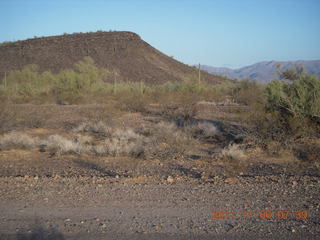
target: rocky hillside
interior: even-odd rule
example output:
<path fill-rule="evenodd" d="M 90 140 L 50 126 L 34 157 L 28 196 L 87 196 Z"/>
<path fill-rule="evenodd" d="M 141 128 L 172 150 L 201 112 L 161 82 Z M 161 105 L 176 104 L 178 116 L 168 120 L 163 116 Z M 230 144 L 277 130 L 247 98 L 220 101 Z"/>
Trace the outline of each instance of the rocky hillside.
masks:
<path fill-rule="evenodd" d="M 0 44 L 0 78 L 3 78 L 5 72 L 16 69 L 20 69 L 29 64 L 35 64 L 39 65 L 41 71 L 48 70 L 55 72 L 65 68 L 70 68 L 75 63 L 81 60 L 86 56 L 93 58 L 98 66 L 107 68 L 111 73 L 110 78 L 117 76 L 117 79 L 127 81 L 143 81 L 150 84 L 161 83 L 168 81 L 181 81 L 188 78 L 197 71 L 196 69 L 179 62 L 157 50 L 141 39 L 137 34 L 130 32 L 97 32 L 93 33 L 86 33 L 66 34 L 61 36 L 45 37 L 30 39 L 14 42 L 6 42 Z M 222 81 L 223 78 L 206 73 L 202 76 L 207 80 L 213 82 Z"/>
<path fill-rule="evenodd" d="M 274 78 L 277 78 L 277 71 L 282 71 L 295 66 L 303 66 L 307 73 L 317 75 L 320 80 L 320 60 L 316 60 L 314 61 L 282 61 L 284 62 L 276 61 L 267 61 L 261 62 L 248 66 L 238 69 L 221 68 L 204 65 L 201 66 L 202 69 L 207 71 L 210 73 L 228 77 L 232 79 L 256 79 L 262 82 L 266 82 L 270 81 Z M 277 69 L 277 65 L 280 65 L 280 70 Z"/>

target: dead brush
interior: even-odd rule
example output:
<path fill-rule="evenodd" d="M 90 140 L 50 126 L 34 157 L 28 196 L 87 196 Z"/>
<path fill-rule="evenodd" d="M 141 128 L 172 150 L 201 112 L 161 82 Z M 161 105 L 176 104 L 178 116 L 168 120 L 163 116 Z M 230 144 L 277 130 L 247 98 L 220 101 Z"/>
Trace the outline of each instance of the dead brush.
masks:
<path fill-rule="evenodd" d="M 40 144 L 40 140 L 37 138 L 31 137 L 25 134 L 16 132 L 10 132 L 0 137 L 0 149 L 4 150 L 5 149 L 30 149 Z"/>
<path fill-rule="evenodd" d="M 134 93 L 129 93 L 125 95 L 118 97 L 116 106 L 122 111 L 129 112 L 134 112 L 147 113 L 147 106 L 150 102 L 150 99 L 146 96 L 142 94 Z"/>
<path fill-rule="evenodd" d="M 143 146 L 142 148 L 143 137 L 136 133 L 130 128 L 121 129 L 117 128 L 112 128 L 108 126 L 103 122 L 99 121 L 100 122 L 93 122 L 83 123 L 73 130 L 76 132 L 84 132 L 93 134 L 102 137 L 102 143 L 92 144 L 91 152 L 99 156 L 116 156 L 125 155 L 137 157 L 143 154 Z M 78 142 L 83 144 L 83 141 L 92 142 L 92 138 L 85 136 L 90 139 L 84 139 L 84 135 L 79 135 Z"/>
<path fill-rule="evenodd" d="M 198 105 L 199 97 L 197 94 L 178 92 L 180 91 L 176 92 L 171 92 L 164 101 L 159 104 L 161 104 L 161 108 L 160 113 L 165 119 L 172 122 L 176 122 L 178 126 L 182 125 L 187 122 L 192 121 L 193 118 L 197 115 L 198 109 Z"/>
<path fill-rule="evenodd" d="M 88 121 L 90 122 L 86 122 L 82 123 L 77 127 L 72 130 L 75 132 L 79 132 L 90 133 L 100 135 L 104 137 L 109 137 L 111 134 L 112 130 L 105 122 L 101 121 L 96 122 L 92 121 Z"/>
<path fill-rule="evenodd" d="M 230 145 L 222 150 L 220 154 L 220 158 L 222 162 L 223 166 L 224 164 L 225 175 L 229 177 L 235 177 L 237 176 L 247 168 L 246 156 L 244 152 L 240 147 L 241 146 L 237 145 L 233 144 L 234 145 Z"/>
<path fill-rule="evenodd" d="M 148 140 L 145 145 L 145 152 L 148 157 L 160 159 L 164 160 L 177 158 L 182 157 L 188 152 L 192 150 L 197 142 L 197 141 L 177 127 L 174 123 L 160 122 L 154 128 L 145 129 L 144 135 L 148 135 Z"/>
<path fill-rule="evenodd" d="M 93 137 L 91 136 L 78 134 L 74 137 L 73 141 L 77 143 L 85 145 L 89 145 L 92 144 L 93 140 Z"/>
<path fill-rule="evenodd" d="M 48 137 L 48 139 L 43 142 L 43 145 L 45 145 L 47 150 L 52 153 L 59 155 L 69 153 L 80 154 L 87 153 L 90 151 L 90 147 L 86 144 L 82 144 L 82 143 L 76 140 L 71 140 L 63 137 L 59 135 L 52 135 Z"/>
<path fill-rule="evenodd" d="M 182 127 L 186 125 L 186 124 L 190 124 L 197 113 L 197 106 L 194 102 L 189 104 L 184 104 L 179 106 L 175 104 L 169 104 L 162 107 L 161 115 L 169 121 L 174 121 L 177 125 Z"/>
<path fill-rule="evenodd" d="M 150 128 L 144 128 L 138 132 L 130 128 L 110 128 L 102 124 L 94 125 L 82 124 L 75 130 L 76 132 L 103 133 L 104 137 L 94 135 L 90 136 L 81 134 L 77 134 L 70 139 L 60 135 L 52 135 L 44 139 L 41 139 L 24 134 L 14 133 L 7 134 L 0 137 L 0 148 L 25 148 L 29 149 L 35 147 L 39 147 L 41 152 L 47 152 L 58 155 L 67 154 L 93 154 L 99 156 L 124 156 L 154 158 L 165 160 L 183 157 L 194 148 L 197 142 L 192 136 L 178 127 L 173 123 L 161 122 Z"/>
<path fill-rule="evenodd" d="M 104 122 L 100 121 L 98 122 L 89 122 L 80 124 L 77 128 L 74 129 L 75 132 L 85 132 L 90 134 L 98 135 L 102 141 L 96 144 L 92 144 L 90 151 L 94 154 L 100 156 L 118 156 L 123 155 L 137 157 L 143 155 L 143 143 L 145 139 L 144 137 L 136 133 L 130 128 L 121 129 L 117 128 L 112 128 L 107 126 Z M 83 145 L 83 143 L 86 140 L 83 135 L 79 135 L 82 137 L 77 141 Z M 92 138 L 87 140 L 87 142 L 93 142 Z"/>
<path fill-rule="evenodd" d="M 202 140 L 206 140 L 214 138 L 220 134 L 220 132 L 218 128 L 212 123 L 205 121 L 207 122 L 198 122 L 191 124 L 187 125 L 184 130 L 191 134 L 194 138 Z"/>
<path fill-rule="evenodd" d="M 112 156 L 126 155 L 136 157 L 140 156 L 144 154 L 144 146 L 145 138 L 142 136 L 136 133 L 131 129 L 116 129 L 109 138 L 105 139 L 104 144 L 103 144 L 105 148 L 105 153 Z"/>

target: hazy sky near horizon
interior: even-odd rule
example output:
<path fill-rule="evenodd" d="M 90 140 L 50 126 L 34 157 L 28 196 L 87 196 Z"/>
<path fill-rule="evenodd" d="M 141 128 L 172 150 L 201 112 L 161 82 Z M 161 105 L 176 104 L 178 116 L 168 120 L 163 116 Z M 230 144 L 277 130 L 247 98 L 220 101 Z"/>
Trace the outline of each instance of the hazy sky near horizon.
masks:
<path fill-rule="evenodd" d="M 87 32 L 101 30 L 133 31 L 140 35 L 145 41 L 164 53 L 178 60 L 190 65 L 198 63 L 220 67 L 224 66 L 236 68 L 262 61 L 277 60 L 313 60 L 320 59 L 320 0 L 178 0 L 60 0 L 0 0 L 0 42 L 21 40 L 38 36 L 49 36 L 77 32 Z"/>

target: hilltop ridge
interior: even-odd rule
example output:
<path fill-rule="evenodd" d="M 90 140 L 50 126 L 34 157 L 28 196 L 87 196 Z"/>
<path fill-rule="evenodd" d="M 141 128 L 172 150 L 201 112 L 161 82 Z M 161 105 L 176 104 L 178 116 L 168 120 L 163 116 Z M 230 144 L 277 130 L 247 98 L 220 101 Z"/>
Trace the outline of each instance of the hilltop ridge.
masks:
<path fill-rule="evenodd" d="M 186 79 L 195 73 L 195 68 L 186 65 L 162 53 L 141 39 L 137 33 L 123 31 L 119 32 L 107 32 L 99 31 L 92 33 L 82 33 L 66 34 L 58 36 L 43 37 L 4 43 L 0 44 L 0 77 L 2 78 L 5 72 L 20 69 L 29 64 L 37 64 L 41 71 L 49 70 L 53 72 L 57 72 L 63 69 L 72 67 L 77 62 L 89 55 L 99 67 L 107 68 L 111 73 L 110 77 L 125 81 L 142 81 L 151 84 L 163 83 L 169 81 L 181 81 Z M 218 82 L 224 80 L 224 78 L 206 73 L 203 73 L 203 77 L 210 82 Z"/>

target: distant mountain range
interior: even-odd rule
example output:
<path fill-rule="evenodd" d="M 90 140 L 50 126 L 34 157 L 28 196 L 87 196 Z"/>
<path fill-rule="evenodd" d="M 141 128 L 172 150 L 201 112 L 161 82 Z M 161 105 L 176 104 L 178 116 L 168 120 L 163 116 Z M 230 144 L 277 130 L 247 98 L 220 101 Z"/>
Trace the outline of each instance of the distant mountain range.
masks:
<path fill-rule="evenodd" d="M 278 78 L 277 71 L 282 71 L 295 66 L 303 66 L 306 72 L 310 74 L 317 75 L 320 80 L 320 60 L 306 61 L 298 60 L 300 61 L 265 61 L 237 69 L 233 69 L 222 67 L 214 67 L 206 65 L 201 65 L 201 69 L 208 71 L 209 73 L 218 75 L 225 76 L 231 79 L 236 79 L 240 80 L 245 79 L 255 79 L 262 82 L 268 82 L 275 78 Z M 280 65 L 280 69 L 277 69 L 277 65 L 281 64 Z"/>

